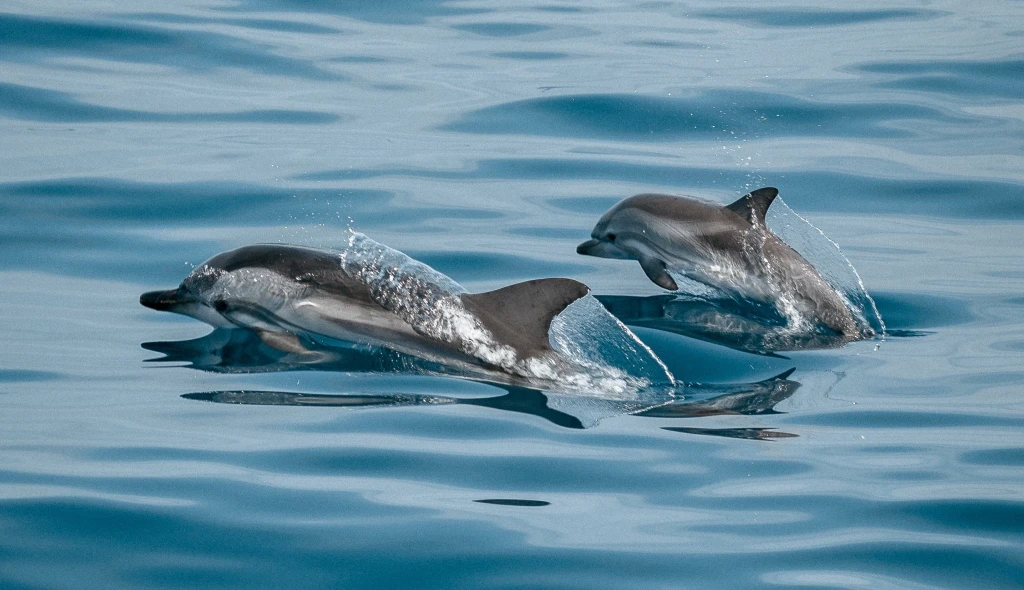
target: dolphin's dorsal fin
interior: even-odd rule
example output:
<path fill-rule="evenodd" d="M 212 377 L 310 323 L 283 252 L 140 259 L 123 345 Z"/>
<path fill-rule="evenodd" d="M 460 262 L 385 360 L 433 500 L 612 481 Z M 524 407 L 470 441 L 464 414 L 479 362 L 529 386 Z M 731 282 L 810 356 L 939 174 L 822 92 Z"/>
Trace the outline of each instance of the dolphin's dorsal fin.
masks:
<path fill-rule="evenodd" d="M 753 224 L 755 221 L 762 226 L 765 222 L 765 217 L 769 207 L 779 192 L 776 188 L 770 187 L 764 187 L 751 192 L 726 207 L 739 215 Z"/>
<path fill-rule="evenodd" d="M 476 294 L 462 294 L 461 298 L 465 306 L 491 333 L 497 342 L 514 347 L 520 359 L 535 357 L 550 350 L 548 332 L 552 319 L 573 302 L 588 294 L 590 290 L 586 285 L 570 279 L 555 278 L 533 280 L 515 284 L 493 291 Z"/>

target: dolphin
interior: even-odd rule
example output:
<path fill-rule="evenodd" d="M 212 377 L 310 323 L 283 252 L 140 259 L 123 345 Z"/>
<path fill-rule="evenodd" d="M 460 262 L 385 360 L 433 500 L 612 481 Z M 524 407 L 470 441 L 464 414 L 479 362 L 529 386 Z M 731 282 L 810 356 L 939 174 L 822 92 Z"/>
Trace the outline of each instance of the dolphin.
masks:
<path fill-rule="evenodd" d="M 843 296 L 826 281 L 809 262 L 772 232 L 766 224 L 765 215 L 779 191 L 775 188 L 765 187 L 754 191 L 725 206 L 690 197 L 655 194 L 640 194 L 624 199 L 607 211 L 595 225 L 591 239 L 577 246 L 578 254 L 617 259 L 638 260 L 647 278 L 670 292 L 679 289 L 669 270 L 743 300 L 767 305 L 780 313 L 790 326 L 816 328 L 819 324 L 851 340 L 874 335 L 871 329 L 861 327 Z"/>
<path fill-rule="evenodd" d="M 188 315 L 218 328 L 239 327 L 255 331 L 263 342 L 276 349 L 298 355 L 313 354 L 305 344 L 320 337 L 390 350 L 490 376 L 503 373 L 531 377 L 544 373 L 543 368 L 558 367 L 559 359 L 547 337 L 552 319 L 572 303 L 590 293 L 588 286 L 570 279 L 558 278 L 531 280 L 484 293 L 468 294 L 451 279 L 427 266 L 353 231 L 346 250 L 333 250 L 274 244 L 251 245 L 218 254 L 192 270 L 178 288 L 141 294 L 140 303 L 148 308 Z"/>

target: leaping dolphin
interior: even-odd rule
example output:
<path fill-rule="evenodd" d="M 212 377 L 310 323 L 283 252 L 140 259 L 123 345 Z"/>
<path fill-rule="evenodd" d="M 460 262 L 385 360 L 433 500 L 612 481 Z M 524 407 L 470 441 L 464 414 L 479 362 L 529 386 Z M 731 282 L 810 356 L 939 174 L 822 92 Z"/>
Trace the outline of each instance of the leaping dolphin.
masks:
<path fill-rule="evenodd" d="M 552 319 L 572 303 L 588 294 L 590 288 L 574 280 L 557 278 L 526 281 L 486 293 L 468 294 L 451 279 L 427 266 L 353 231 L 346 250 L 327 250 L 285 245 L 252 245 L 221 253 L 195 268 L 176 289 L 143 293 L 139 302 L 149 308 L 188 315 L 218 327 L 244 327 L 255 331 L 266 344 L 289 353 L 306 354 L 303 338 L 310 334 L 359 344 L 383 347 L 479 373 L 504 372 L 533 378 L 559 363 L 547 336 Z"/>
<path fill-rule="evenodd" d="M 640 194 L 624 199 L 606 212 L 594 227 L 591 239 L 576 247 L 579 254 L 608 258 L 638 260 L 648 278 L 665 289 L 675 291 L 679 287 L 668 271 L 675 271 L 686 277 L 715 288 L 727 294 L 770 305 L 792 324 L 807 322 L 822 325 L 850 339 L 873 336 L 873 331 L 857 322 L 843 296 L 830 285 L 807 260 L 773 233 L 766 224 L 765 216 L 778 191 L 775 187 L 757 189 L 725 207 L 694 198 L 657 194 Z"/>

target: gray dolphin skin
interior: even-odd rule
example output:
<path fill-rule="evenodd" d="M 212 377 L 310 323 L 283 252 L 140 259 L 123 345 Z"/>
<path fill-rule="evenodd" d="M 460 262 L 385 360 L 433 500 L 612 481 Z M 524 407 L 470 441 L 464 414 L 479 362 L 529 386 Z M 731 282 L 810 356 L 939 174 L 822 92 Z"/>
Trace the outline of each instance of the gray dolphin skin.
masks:
<path fill-rule="evenodd" d="M 670 270 L 733 296 L 738 295 L 748 300 L 771 305 L 791 322 L 811 321 L 852 339 L 872 336 L 869 328 L 860 328 L 843 297 L 798 253 L 774 234 L 766 225 L 765 216 L 779 190 L 768 187 L 756 190 L 725 206 L 694 198 L 659 194 L 640 194 L 624 199 L 606 212 L 594 227 L 591 239 L 576 247 L 579 254 L 608 258 L 638 260 L 648 279 L 671 292 L 679 288 L 670 274 Z"/>
<path fill-rule="evenodd" d="M 443 274 L 356 233 L 362 250 L 329 250 L 283 245 L 252 245 L 221 253 L 195 268 L 176 289 L 149 292 L 140 296 L 140 303 L 149 308 L 188 315 L 217 327 L 243 327 L 255 331 L 266 344 L 285 352 L 307 353 L 302 338 L 313 335 L 364 345 L 379 346 L 469 370 L 491 372 L 522 373 L 523 362 L 551 360 L 555 356 L 548 340 L 548 329 L 553 318 L 573 302 L 589 293 L 589 287 L 569 279 L 544 279 L 524 282 L 486 293 L 468 294 Z"/>

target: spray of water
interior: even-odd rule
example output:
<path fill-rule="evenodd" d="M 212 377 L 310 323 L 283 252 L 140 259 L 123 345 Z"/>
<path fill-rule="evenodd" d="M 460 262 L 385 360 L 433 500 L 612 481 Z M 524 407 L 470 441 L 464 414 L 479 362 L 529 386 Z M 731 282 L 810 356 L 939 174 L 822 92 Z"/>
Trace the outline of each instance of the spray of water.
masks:
<path fill-rule="evenodd" d="M 510 373 L 548 386 L 557 385 L 557 390 L 593 394 L 616 400 L 642 398 L 655 389 L 674 386 L 674 379 L 659 359 L 622 324 L 589 295 L 573 303 L 552 322 L 549 336 L 555 356 L 519 358 L 515 349 L 499 342 L 463 304 L 460 295 L 466 292 L 459 284 L 440 272 L 360 233 L 350 230 L 345 247 L 338 253 L 343 270 L 368 285 L 375 301 L 407 322 L 420 334 L 455 345 L 464 352 Z"/>
<path fill-rule="evenodd" d="M 768 211 L 766 222 L 772 231 L 814 266 L 827 283 L 843 297 L 863 332 L 878 334 L 884 341 L 885 335 L 885 324 L 876 304 L 867 291 L 861 278 L 854 267 L 842 252 L 838 244 L 829 238 L 818 228 L 790 208 L 781 197 L 777 197 Z"/>

